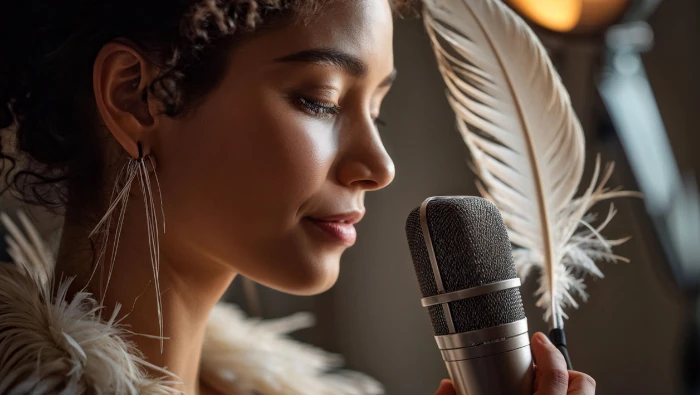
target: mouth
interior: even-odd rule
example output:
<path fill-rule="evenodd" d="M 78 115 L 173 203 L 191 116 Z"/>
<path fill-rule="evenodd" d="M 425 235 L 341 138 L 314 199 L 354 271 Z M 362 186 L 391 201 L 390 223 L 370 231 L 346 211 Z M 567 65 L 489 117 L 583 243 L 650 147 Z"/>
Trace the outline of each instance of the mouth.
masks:
<path fill-rule="evenodd" d="M 320 230 L 325 239 L 336 243 L 340 243 L 349 247 L 355 244 L 357 237 L 357 232 L 354 225 L 360 221 L 364 215 L 364 211 L 353 211 L 355 212 L 324 217 L 306 217 L 309 221 L 316 228 Z"/>

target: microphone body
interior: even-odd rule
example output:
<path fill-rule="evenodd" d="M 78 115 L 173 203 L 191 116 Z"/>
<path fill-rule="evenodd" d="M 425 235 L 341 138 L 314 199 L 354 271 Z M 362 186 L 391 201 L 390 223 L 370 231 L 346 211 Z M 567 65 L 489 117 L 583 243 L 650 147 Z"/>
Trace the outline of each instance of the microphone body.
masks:
<path fill-rule="evenodd" d="M 470 346 L 463 343 L 460 348 L 440 348 L 449 374 L 459 395 L 483 395 L 487 394 L 500 395 L 533 395 L 534 372 L 527 328 L 525 324 L 525 332 L 518 335 L 478 346 Z M 436 337 L 439 346 L 441 340 L 445 340 L 451 335 L 446 335 L 441 338 Z M 494 337 L 505 336 L 493 333 Z M 449 341 L 455 341 L 454 337 Z"/>
<path fill-rule="evenodd" d="M 428 199 L 410 214 L 406 226 L 408 241 L 422 294 L 421 304 L 427 308 L 435 334 L 436 341 L 458 395 L 533 395 L 534 373 L 527 323 L 519 291 L 520 281 L 516 275 L 506 228 L 496 207 L 486 200 L 475 197 L 437 197 Z"/>

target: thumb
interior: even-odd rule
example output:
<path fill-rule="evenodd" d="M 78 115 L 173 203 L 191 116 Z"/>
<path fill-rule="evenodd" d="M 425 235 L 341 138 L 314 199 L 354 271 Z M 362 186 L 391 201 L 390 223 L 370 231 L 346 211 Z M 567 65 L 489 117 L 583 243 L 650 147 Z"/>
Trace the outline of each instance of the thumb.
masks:
<path fill-rule="evenodd" d="M 457 395 L 452 383 L 450 380 L 442 380 L 439 388 L 435 394 L 436 395 Z"/>
<path fill-rule="evenodd" d="M 569 376 L 565 360 L 561 353 L 549 340 L 543 333 L 536 333 L 532 339 L 531 346 L 536 365 L 536 373 L 535 384 L 536 390 L 535 395 L 567 395 Z"/>

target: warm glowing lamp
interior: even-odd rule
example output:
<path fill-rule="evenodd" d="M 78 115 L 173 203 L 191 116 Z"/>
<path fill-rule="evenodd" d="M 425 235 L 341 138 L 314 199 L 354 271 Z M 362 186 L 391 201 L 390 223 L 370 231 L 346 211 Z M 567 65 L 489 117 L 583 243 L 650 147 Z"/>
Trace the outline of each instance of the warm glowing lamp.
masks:
<path fill-rule="evenodd" d="M 510 5 L 524 16 L 533 22 L 548 29 L 560 32 L 566 32 L 570 31 L 577 26 L 582 14 L 582 0 L 510 0 Z"/>
<path fill-rule="evenodd" d="M 578 33 L 583 34 L 597 32 L 603 30 L 620 19 L 630 4 L 632 0 L 508 0 L 509 4 L 526 18 L 540 26 L 553 31 L 565 33 Z"/>

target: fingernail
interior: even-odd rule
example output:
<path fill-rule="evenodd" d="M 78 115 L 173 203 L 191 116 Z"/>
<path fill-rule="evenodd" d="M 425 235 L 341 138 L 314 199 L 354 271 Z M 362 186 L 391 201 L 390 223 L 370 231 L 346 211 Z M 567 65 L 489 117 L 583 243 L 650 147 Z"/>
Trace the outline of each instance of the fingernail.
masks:
<path fill-rule="evenodd" d="M 550 340 L 544 333 L 540 332 L 538 332 L 536 336 L 537 336 L 539 342 L 545 345 L 550 345 L 552 344 Z"/>

